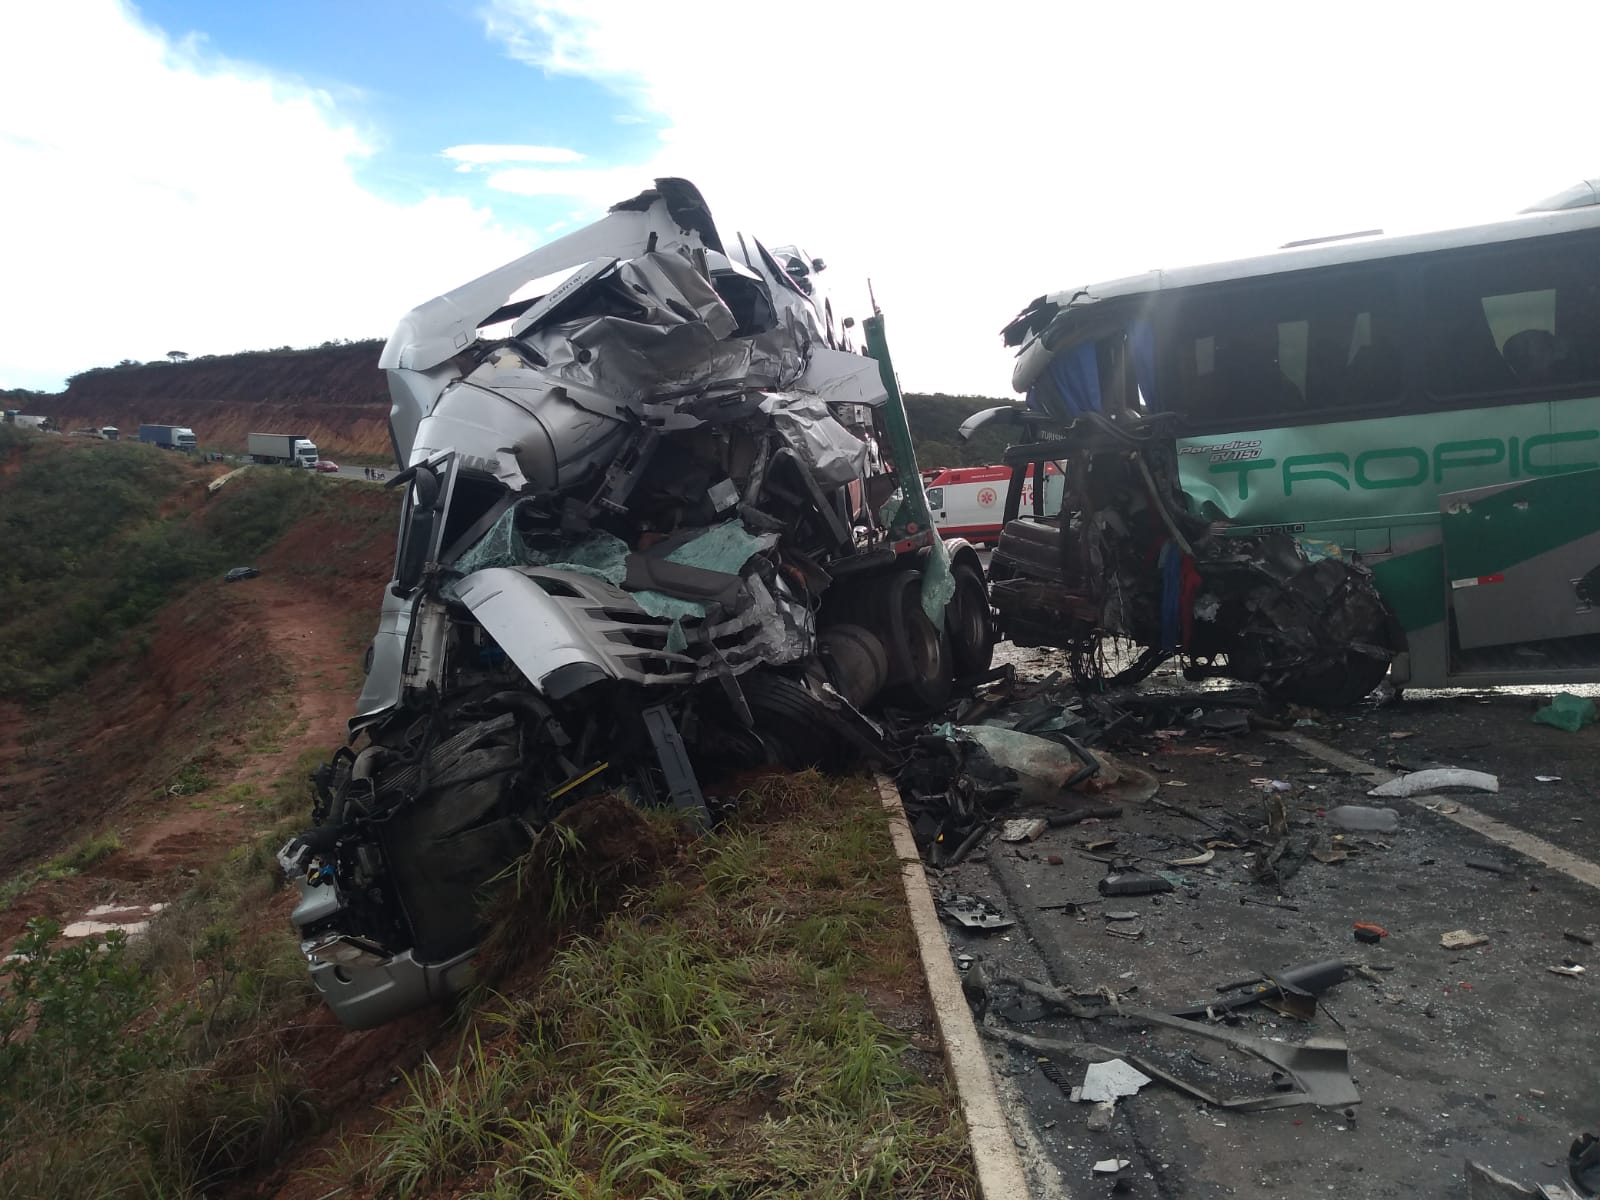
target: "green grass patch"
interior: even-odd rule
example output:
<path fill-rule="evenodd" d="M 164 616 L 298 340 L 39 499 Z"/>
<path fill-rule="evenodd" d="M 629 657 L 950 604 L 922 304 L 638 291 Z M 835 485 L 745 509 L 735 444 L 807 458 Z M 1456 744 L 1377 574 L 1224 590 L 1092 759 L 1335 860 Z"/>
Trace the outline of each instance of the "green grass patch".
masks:
<path fill-rule="evenodd" d="M 121 848 L 121 837 L 114 831 L 107 830 L 87 837 L 65 852 L 52 858 L 37 866 L 19 873 L 0 886 L 0 911 L 7 909 L 22 895 L 36 884 L 46 880 L 57 880 L 74 876 L 102 861 Z"/>
<path fill-rule="evenodd" d="M 456 1055 L 430 1057 L 406 1079 L 406 1096 L 371 1135 L 343 1139 L 325 1169 L 331 1182 L 358 1180 L 383 1195 L 550 1196 L 740 1197 L 965 1196 L 976 1194 L 957 1108 L 935 1055 L 915 1051 L 901 1029 L 919 1018 L 920 984 L 904 1010 L 871 1002 L 914 974 L 915 956 L 877 794 L 861 781 L 831 781 L 810 773 L 769 779 L 747 794 L 746 817 L 689 850 L 670 876 L 612 897 L 613 911 L 587 935 L 569 939 L 536 979 L 513 976 L 467 1030 Z M 517 924 L 566 916 L 594 899 L 576 868 L 587 852 L 581 828 L 549 842 L 539 860 L 547 872 L 553 858 L 572 868 L 560 882 L 524 891 L 524 908 L 503 907 L 499 920 Z"/>

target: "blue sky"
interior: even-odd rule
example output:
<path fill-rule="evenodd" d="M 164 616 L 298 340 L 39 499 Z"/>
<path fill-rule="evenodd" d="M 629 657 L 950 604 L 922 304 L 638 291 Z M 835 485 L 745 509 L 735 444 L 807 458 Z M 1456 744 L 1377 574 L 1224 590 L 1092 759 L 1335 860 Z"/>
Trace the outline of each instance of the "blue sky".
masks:
<path fill-rule="evenodd" d="M 901 381 L 912 390 L 1007 395 L 1012 361 L 997 332 L 1033 296 L 1162 267 L 1261 253 L 1291 240 L 1360 229 L 1417 230 L 1501 217 L 1600 170 L 1590 119 L 1591 48 L 1600 38 L 1600 5 L 1525 0 L 1513 21 L 1476 0 L 1428 0 L 1367 10 L 1340 0 L 1073 5 L 1054 0 L 990 0 L 982 6 L 923 6 L 910 21 L 899 4 L 816 0 L 802 7 L 735 0 L 73 0 L 73 4 L 0 3 L 0 43 L 12 50 L 0 75 L 0 279 L 0 387 L 58 388 L 74 372 L 119 361 L 387 335 L 408 309 L 515 257 L 669 174 L 696 182 L 722 226 L 805 247 L 830 263 L 821 279 L 839 315 L 866 315 L 868 278 L 885 311 Z"/>
<path fill-rule="evenodd" d="M 492 207 L 502 220 L 540 230 L 583 209 L 556 197 L 525 197 L 489 189 L 484 172 L 461 173 L 441 152 L 458 144 L 528 145 L 570 149 L 592 163 L 639 161 L 652 154 L 663 120 L 639 109 L 621 89 L 570 75 L 556 75 L 515 59 L 488 34 L 481 4 L 450 0 L 381 3 L 352 0 L 283 0 L 279 3 L 217 3 L 204 0 L 146 0 L 136 6 L 140 16 L 177 38 L 191 37 L 210 50 L 235 62 L 254 63 L 328 93 L 341 119 L 354 123 L 376 152 L 356 167 L 357 178 L 375 193 L 405 204 L 437 192 L 460 194 Z"/>

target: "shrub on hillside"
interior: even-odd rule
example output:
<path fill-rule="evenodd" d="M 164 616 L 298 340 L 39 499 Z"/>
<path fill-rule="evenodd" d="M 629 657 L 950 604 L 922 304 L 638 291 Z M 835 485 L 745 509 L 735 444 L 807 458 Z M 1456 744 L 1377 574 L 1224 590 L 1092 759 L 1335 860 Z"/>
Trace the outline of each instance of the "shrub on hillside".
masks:
<path fill-rule="evenodd" d="M 300 472 L 263 470 L 242 475 L 195 513 L 186 505 L 169 505 L 181 488 L 198 489 L 202 477 L 191 463 L 144 446 L 78 442 L 12 433 L 0 435 L 0 455 L 18 462 L 15 473 L 0 479 L 0 537 L 7 553 L 0 555 L 0 592 L 9 598 L 0 615 L 0 698 L 39 702 L 84 677 L 97 665 L 132 645 L 128 635 L 188 583 L 252 558 L 321 502 L 317 481 Z"/>

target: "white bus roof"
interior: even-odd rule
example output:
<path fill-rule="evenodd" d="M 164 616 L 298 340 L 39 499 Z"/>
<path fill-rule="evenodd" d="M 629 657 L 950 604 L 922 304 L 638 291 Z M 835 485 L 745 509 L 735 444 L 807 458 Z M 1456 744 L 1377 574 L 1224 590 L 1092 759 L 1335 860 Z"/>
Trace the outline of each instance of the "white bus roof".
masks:
<path fill-rule="evenodd" d="M 1043 296 L 1029 304 L 1012 327 L 1033 313 L 1035 329 L 1022 345 L 1013 374 L 1013 389 L 1025 393 L 1055 354 L 1078 340 L 1074 335 L 1092 323 L 1098 303 L 1116 299 L 1319 268 L 1360 263 L 1431 252 L 1501 243 L 1600 228 L 1600 206 L 1593 205 L 1562 210 L 1530 212 L 1491 223 L 1422 233 L 1366 236 L 1309 243 L 1251 257 L 1201 265 L 1157 270 Z"/>

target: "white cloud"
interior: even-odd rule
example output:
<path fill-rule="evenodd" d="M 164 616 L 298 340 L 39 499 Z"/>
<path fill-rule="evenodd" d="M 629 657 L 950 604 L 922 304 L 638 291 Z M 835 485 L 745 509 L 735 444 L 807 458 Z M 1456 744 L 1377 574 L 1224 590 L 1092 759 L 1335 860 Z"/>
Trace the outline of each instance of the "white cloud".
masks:
<path fill-rule="evenodd" d="M 1600 29 L 1600 7 L 1525 3 L 1510 20 L 1502 8 L 1425 4 L 1366 9 L 1338 3 L 1079 5 L 1001 0 L 976 10 L 928 9 L 912 22 L 895 6 L 816 0 L 803 12 L 733 0 L 703 0 L 686 30 L 681 11 L 649 0 L 490 0 L 485 26 L 511 54 L 542 70 L 597 79 L 665 124 L 660 149 L 628 170 L 506 169 L 488 181 L 508 191 L 614 201 L 658 174 L 684 175 L 701 186 L 720 223 L 750 227 L 771 243 L 796 240 L 831 263 L 825 280 L 861 314 L 869 273 L 889 319 L 891 344 L 908 387 L 1005 393 L 1012 364 L 996 330 L 1028 300 L 1044 292 L 1161 266 L 1266 250 L 1290 239 L 1374 227 L 1427 227 L 1506 214 L 1600 169 L 1589 128 L 1589 49 Z"/>
<path fill-rule="evenodd" d="M 448 147 L 442 152 L 443 156 L 462 165 L 457 170 L 469 170 L 474 166 L 493 165 L 514 162 L 549 164 L 567 164 L 582 161 L 585 155 L 569 148 L 528 145 L 499 144 L 465 144 Z"/>
<path fill-rule="evenodd" d="M 0 240 L 0 386 L 56 387 L 67 373 L 128 358 L 152 359 L 175 347 L 193 354 L 385 334 L 416 304 L 524 251 L 535 238 L 499 227 L 490 213 L 459 198 L 433 197 L 411 204 L 390 203 L 362 188 L 354 172 L 371 149 L 363 135 L 338 116 L 327 94 L 206 53 L 200 42 L 174 42 L 142 24 L 124 3 L 88 0 L 74 7 L 68 54 L 13 53 L 0 77 L 0 178 L 7 180 Z M 61 15 L 47 4 L 0 7 L 0 40 L 14 47 L 62 45 Z"/>

